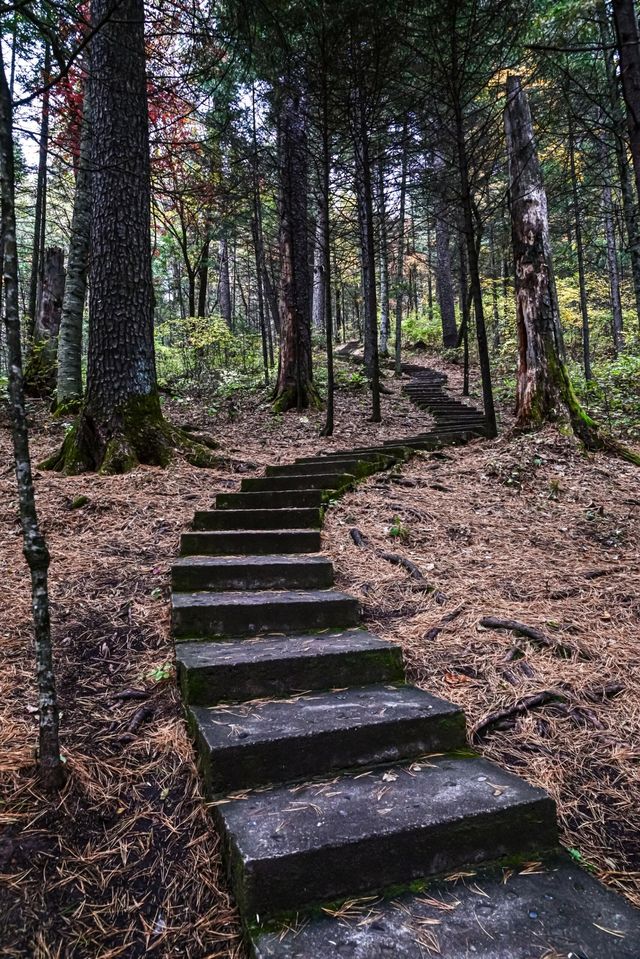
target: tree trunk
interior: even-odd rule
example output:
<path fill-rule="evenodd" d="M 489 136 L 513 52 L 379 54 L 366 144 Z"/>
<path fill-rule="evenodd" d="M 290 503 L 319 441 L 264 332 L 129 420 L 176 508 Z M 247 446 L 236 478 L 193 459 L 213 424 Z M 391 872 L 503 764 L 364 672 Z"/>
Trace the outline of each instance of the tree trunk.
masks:
<path fill-rule="evenodd" d="M 364 358 L 366 371 L 372 393 L 372 422 L 381 422 L 377 317 L 377 295 L 376 286 L 372 175 L 370 154 L 369 133 L 367 126 L 362 91 L 357 91 L 354 114 L 355 124 L 354 144 L 356 189 L 361 253 L 364 324 Z"/>
<path fill-rule="evenodd" d="M 51 247 L 45 251 L 31 346 L 25 367 L 24 378 L 25 393 L 30 396 L 51 397 L 56 388 L 56 365 L 57 349 L 65 285 L 64 250 L 60 247 Z"/>
<path fill-rule="evenodd" d="M 324 233 L 322 219 L 324 212 L 319 209 L 316 226 L 314 248 L 312 299 L 312 308 L 313 328 L 318 331 L 324 330 L 325 312 L 324 294 L 325 286 L 323 273 L 324 267 L 324 252 L 323 247 Z"/>
<path fill-rule="evenodd" d="M 465 239 L 463 233 L 460 238 L 459 247 L 460 287 L 460 299 L 461 329 L 463 344 L 463 388 L 462 392 L 464 396 L 469 396 L 469 337 L 470 315 L 470 306 L 467 288 L 468 280 L 467 260 L 465 249 Z"/>
<path fill-rule="evenodd" d="M 619 55 L 623 93 L 626 107 L 628 129 L 636 182 L 637 199 L 640 200 L 640 38 L 634 0 L 611 0 Z"/>
<path fill-rule="evenodd" d="M 546 195 L 535 145 L 529 103 L 518 76 L 509 76 L 507 83 L 507 103 L 505 121 L 509 174 L 512 232 L 515 266 L 516 310 L 519 356 L 516 405 L 517 426 L 535 427 L 564 415 L 568 416 L 575 433 L 589 449 L 606 449 L 640 465 L 640 456 L 602 433 L 582 408 L 575 395 L 566 368 L 550 245 Z"/>
<path fill-rule="evenodd" d="M 199 271 L 198 297 L 197 316 L 200 318 L 205 318 L 207 314 L 208 279 L 209 269 L 209 255 L 211 239 L 211 224 L 208 217 L 205 226 L 205 236 L 200 258 Z"/>
<path fill-rule="evenodd" d="M 388 356 L 388 342 L 390 330 L 389 270 L 388 251 L 388 239 L 384 172 L 384 164 L 380 162 L 378 168 L 379 181 L 378 186 L 379 250 L 380 276 L 380 340 L 379 349 L 382 356 Z"/>
<path fill-rule="evenodd" d="M 582 342 L 583 364 L 586 382 L 592 381 L 592 373 L 590 355 L 590 333 L 584 261 L 584 252 L 582 238 L 582 232 L 575 160 L 575 139 L 572 118 L 569 122 L 569 152 L 573 215 L 575 228 L 576 248 L 578 268 L 580 304 L 582 323 Z"/>
<path fill-rule="evenodd" d="M 30 570 L 38 700 L 39 734 L 38 763 L 43 785 L 48 789 L 56 789 L 62 784 L 63 774 L 59 742 L 59 716 L 55 683 L 49 613 L 48 582 L 49 553 L 38 523 L 30 455 L 23 383 L 18 294 L 18 266 L 15 211 L 15 180 L 12 103 L 0 50 L 0 174 L 2 205 L 1 219 L 4 256 L 5 322 L 9 367 L 8 397 L 12 428 L 17 488 L 25 558 Z"/>
<path fill-rule="evenodd" d="M 634 193 L 631 173 L 629 167 L 627 151 L 627 141 L 625 131 L 625 120 L 620 97 L 619 81 L 616 73 L 613 52 L 610 48 L 611 33 L 610 24 L 605 4 L 598 6 L 599 27 L 604 54 L 610 107 L 614 130 L 614 143 L 618 173 L 622 195 L 622 205 L 631 264 L 636 310 L 637 316 L 640 323 L 640 229 L 637 203 Z"/>
<path fill-rule="evenodd" d="M 436 290 L 441 318 L 443 344 L 445 348 L 454 348 L 458 340 L 458 333 L 456 324 L 454 295 L 452 277 L 450 250 L 449 227 L 443 209 L 436 212 L 435 230 L 436 234 Z"/>
<path fill-rule="evenodd" d="M 605 228 L 608 273 L 609 277 L 612 315 L 612 329 L 614 348 L 617 355 L 624 348 L 623 321 L 618 263 L 613 213 L 612 193 L 609 178 L 606 174 L 603 190 L 603 209 Z"/>
<path fill-rule="evenodd" d="M 50 100 L 50 91 L 46 88 L 43 94 L 39 144 L 39 156 L 34 225 L 34 232 L 28 313 L 29 334 L 33 335 L 36 319 L 38 292 L 42 276 L 46 229 L 47 160 L 49 136 Z M 48 83 L 51 66 L 51 52 L 48 42 L 45 47 L 45 56 L 43 76 L 44 84 Z"/>
<path fill-rule="evenodd" d="M 431 229 L 429 221 L 427 221 L 427 288 L 428 318 L 430 325 L 433 321 L 434 316 L 433 307 L 433 263 L 432 242 Z"/>
<path fill-rule="evenodd" d="M 76 180 L 66 281 L 58 343 L 58 370 L 56 406 L 65 411 L 79 407 L 82 395 L 82 342 L 84 310 L 86 295 L 89 254 L 91 210 L 91 187 L 90 159 L 91 143 L 90 100 L 85 83 L 82 119 L 80 149 Z"/>
<path fill-rule="evenodd" d="M 320 399 L 313 382 L 309 290 L 308 225 L 308 168 L 306 103 L 301 79 L 290 74 L 281 96 L 281 124 L 279 140 L 279 197 L 281 274 L 280 279 L 280 352 L 278 378 L 274 396 L 275 410 L 280 411 L 292 408 L 303 409 L 311 405 L 320 406 Z"/>
<path fill-rule="evenodd" d="M 90 316 L 86 397 L 78 421 L 67 436 L 61 452 L 48 459 L 46 466 L 75 474 L 96 468 L 105 473 L 125 472 L 139 463 L 166 465 L 183 437 L 162 418 L 156 379 L 153 331 L 153 292 L 151 266 L 150 173 L 143 0 L 122 0 L 114 10 L 111 0 L 93 0 L 92 22 L 103 24 L 92 39 L 89 89 L 93 134 L 91 156 L 92 186 Z M 194 461 L 203 464 L 212 458 L 185 437 L 183 445 Z"/>
<path fill-rule="evenodd" d="M 399 206 L 399 229 L 396 270 L 395 289 L 395 376 L 400 377 L 402 369 L 402 323 L 403 309 L 404 275 L 405 216 L 408 155 L 407 145 L 408 129 L 408 120 L 405 114 L 402 135 L 402 145 L 401 176 Z"/>
<path fill-rule="evenodd" d="M 490 233 L 490 260 L 491 278 L 492 300 L 493 328 L 493 346 L 494 350 L 498 350 L 500 345 L 500 326 L 499 303 L 499 294 L 498 290 L 499 282 L 498 268 L 497 264 L 494 232 L 494 228 L 492 223 Z"/>
<path fill-rule="evenodd" d="M 232 305 L 229 264 L 228 247 L 228 243 L 226 238 L 221 238 L 219 242 L 219 307 L 221 316 L 227 326 L 231 329 L 232 323 Z"/>

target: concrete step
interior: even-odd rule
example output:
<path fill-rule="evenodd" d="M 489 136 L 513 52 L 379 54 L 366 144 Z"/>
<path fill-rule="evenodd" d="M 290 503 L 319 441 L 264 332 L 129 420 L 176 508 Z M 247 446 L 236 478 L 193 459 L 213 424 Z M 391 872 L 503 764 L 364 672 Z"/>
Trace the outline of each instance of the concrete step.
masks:
<path fill-rule="evenodd" d="M 314 457 L 302 457 L 296 459 L 295 463 L 322 463 L 343 464 L 345 460 L 352 459 L 354 455 L 353 451 L 346 451 L 342 452 L 330 452 Z M 403 459 L 398 455 L 386 455 L 376 452 L 358 454 L 356 459 L 360 460 L 375 463 L 379 469 L 384 469 L 393 465 Z"/>
<path fill-rule="evenodd" d="M 325 901 L 358 896 L 419 879 L 477 865 L 506 856 L 525 855 L 539 857 L 545 849 L 556 845 L 555 803 L 545 793 L 483 759 L 446 757 L 347 775 L 341 778 L 294 788 L 279 787 L 213 807 L 214 816 L 223 835 L 233 887 L 240 909 L 249 920 L 257 914 L 265 918 Z"/>
<path fill-rule="evenodd" d="M 175 593 L 172 597 L 172 625 L 175 638 L 217 638 L 256 635 L 273 632 L 281 633 L 343 628 L 357 625 L 360 618 L 359 606 L 356 598 L 339 592 L 318 590 L 294 591 L 228 592 L 209 592 Z"/>
<path fill-rule="evenodd" d="M 424 450 L 437 449 L 443 446 L 466 442 L 478 436 L 478 432 L 474 429 L 433 431 L 423 437 L 410 438 L 406 438 L 404 442 L 410 443 L 412 449 L 417 450 Z M 393 449 L 393 441 L 388 441 Z"/>
<path fill-rule="evenodd" d="M 255 530 L 192 532 L 182 534 L 180 551 L 182 556 L 188 555 L 231 556 L 319 552 L 321 543 L 320 530 Z"/>
<path fill-rule="evenodd" d="M 516 867 L 506 876 L 503 868 L 477 872 L 471 881 L 441 882 L 430 885 L 427 894 L 406 894 L 390 900 L 377 901 L 352 924 L 331 916 L 318 917 L 292 928 L 291 924 L 265 932 L 254 931 L 255 959 L 424 959 L 436 955 L 446 959 L 537 959 L 544 956 L 581 959 L 638 959 L 640 938 L 640 911 L 563 856 L 546 858 L 534 871 Z M 432 948 L 428 948 L 424 933 L 430 931 Z"/>
<path fill-rule="evenodd" d="M 318 489 L 300 490 L 220 493 L 216 497 L 216 509 L 264 509 L 299 508 L 321 508 L 324 498 L 323 491 Z"/>
<path fill-rule="evenodd" d="M 311 694 L 292 700 L 283 699 L 219 708 L 195 706 L 190 709 L 190 726 L 194 734 L 206 791 L 211 796 L 226 792 L 326 775 L 336 770 L 396 762 L 435 752 L 447 752 L 466 747 L 464 715 L 460 708 L 410 686 L 375 686 Z"/>
<path fill-rule="evenodd" d="M 278 476 L 326 474 L 327 470 L 327 464 L 323 458 L 318 460 L 303 463 L 296 461 L 295 463 L 267 466 L 265 472 L 265 476 Z M 337 461 L 341 470 L 357 478 L 361 478 L 375 472 L 378 464 L 352 457 L 341 459 Z"/>
<path fill-rule="evenodd" d="M 240 557 L 190 556 L 177 560 L 172 567 L 172 589 L 178 592 L 188 592 L 208 590 L 232 591 L 239 590 L 313 589 L 325 589 L 333 586 L 334 578 L 333 564 L 326 556 L 304 555 L 261 555 Z"/>
<path fill-rule="evenodd" d="M 295 508 L 257 509 L 233 509 L 199 511 L 195 513 L 193 528 L 197 530 L 223 530 L 262 529 L 266 530 L 320 528 L 322 520 L 322 510 L 318 508 Z"/>
<path fill-rule="evenodd" d="M 351 474 L 343 472 L 330 472 L 315 474 L 299 474 L 283 476 L 270 476 L 242 479 L 241 490 L 245 492 L 293 490 L 300 489 L 333 490 L 340 490 L 355 484 L 356 478 Z"/>
<path fill-rule="evenodd" d="M 375 683 L 394 683 L 403 681 L 404 672 L 401 648 L 364 630 L 353 630 L 282 636 L 271 636 L 220 643 L 211 643 L 200 641 L 178 643 L 176 651 L 178 674 L 184 700 L 193 705 L 215 705 L 220 702 L 289 696 L 306 691 L 345 687 L 351 685 L 362 686 Z"/>

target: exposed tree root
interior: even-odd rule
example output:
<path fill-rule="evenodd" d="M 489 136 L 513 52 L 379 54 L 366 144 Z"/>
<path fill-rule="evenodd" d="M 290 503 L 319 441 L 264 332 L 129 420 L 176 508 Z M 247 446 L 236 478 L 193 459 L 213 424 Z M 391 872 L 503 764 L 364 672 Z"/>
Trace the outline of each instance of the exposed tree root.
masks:
<path fill-rule="evenodd" d="M 72 475 L 96 471 L 104 475 L 123 474 L 142 464 L 166 467 L 178 452 L 183 455 L 191 465 L 210 468 L 221 461 L 211 451 L 212 439 L 201 437 L 199 443 L 163 418 L 156 398 L 137 399 L 107 426 L 96 421 L 85 407 L 66 437 L 61 448 L 40 464 L 40 468 Z"/>
<path fill-rule="evenodd" d="M 584 652 L 576 645 L 557 641 L 543 633 L 540 629 L 532 627 L 515 620 L 487 616 L 480 619 L 480 626 L 489 629 L 508 630 L 530 639 L 536 644 L 549 649 L 562 655 L 568 656 L 578 654 L 583 658 L 588 658 Z"/>

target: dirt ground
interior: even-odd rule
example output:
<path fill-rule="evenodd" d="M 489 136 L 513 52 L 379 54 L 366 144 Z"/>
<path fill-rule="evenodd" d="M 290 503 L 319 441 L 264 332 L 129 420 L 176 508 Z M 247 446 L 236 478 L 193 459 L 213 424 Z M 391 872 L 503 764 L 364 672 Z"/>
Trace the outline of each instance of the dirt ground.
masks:
<path fill-rule="evenodd" d="M 322 414 L 271 416 L 254 396 L 234 397 L 210 414 L 205 396 L 166 405 L 175 422 L 203 426 L 220 441 L 221 466 L 201 471 L 179 462 L 166 471 L 141 467 L 124 478 L 66 477 L 37 472 L 38 506 L 52 554 L 51 597 L 67 786 L 54 802 L 39 794 L 33 766 L 37 723 L 30 627 L 29 585 L 22 556 L 6 413 L 0 410 L 0 643 L 3 651 L 0 684 L 0 957 L 107 959 L 114 957 L 243 957 L 236 915 L 227 893 L 215 836 L 209 826 L 174 684 L 168 625 L 168 569 L 191 513 L 269 462 L 414 432 L 428 423 L 388 379 L 392 395 L 383 397 L 383 426 L 368 423 L 368 396 L 360 390 L 337 394 L 336 434 L 330 441 L 317 438 Z M 375 476 L 327 514 L 325 545 L 336 564 L 340 585 L 360 596 L 369 625 L 403 645 L 413 681 L 464 705 L 472 729 L 493 713 L 539 691 L 559 694 L 550 704 L 527 709 L 509 726 L 509 716 L 481 731 L 475 743 L 481 751 L 549 789 L 559 806 L 564 842 L 603 877 L 640 905 L 640 686 L 638 636 L 640 621 L 640 495 L 637 469 L 602 456 L 585 457 L 569 439 L 549 428 L 536 436 L 476 442 L 465 448 L 417 457 L 390 481 Z M 55 449 L 65 427 L 51 423 L 42 404 L 32 405 L 34 460 Z M 540 629 L 548 645 L 478 625 L 482 616 L 510 618 Z M 416 563 L 429 586 L 373 554 L 376 545 L 403 555 Z M 357 548 L 348 532 L 355 526 L 367 536 L 367 545 Z M 435 628 L 452 612 L 457 614 L 435 635 Z"/>

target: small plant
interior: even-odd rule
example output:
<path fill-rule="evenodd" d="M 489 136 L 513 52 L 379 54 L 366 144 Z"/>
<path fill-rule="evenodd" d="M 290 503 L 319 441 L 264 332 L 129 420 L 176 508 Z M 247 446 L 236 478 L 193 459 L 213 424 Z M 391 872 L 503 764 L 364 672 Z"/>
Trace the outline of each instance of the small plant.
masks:
<path fill-rule="evenodd" d="M 396 538 L 402 541 L 408 537 L 409 531 L 398 516 L 394 516 L 392 523 L 388 530 L 389 536 Z"/>
<path fill-rule="evenodd" d="M 145 678 L 156 683 L 164 682 L 172 677 L 174 670 L 173 664 L 169 662 L 165 662 L 160 665 L 154 667 L 146 674 Z"/>

